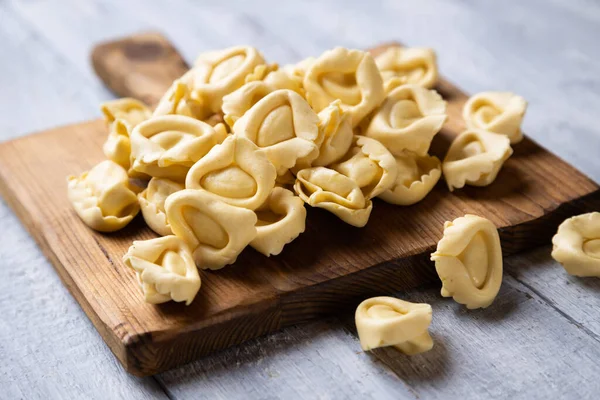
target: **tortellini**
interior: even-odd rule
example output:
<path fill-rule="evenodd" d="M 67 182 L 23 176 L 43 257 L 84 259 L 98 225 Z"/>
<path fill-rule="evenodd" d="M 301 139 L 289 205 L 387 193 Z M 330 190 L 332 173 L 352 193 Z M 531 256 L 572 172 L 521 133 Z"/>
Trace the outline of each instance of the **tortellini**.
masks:
<path fill-rule="evenodd" d="M 430 350 L 433 346 L 433 341 L 428 331 L 432 318 L 432 309 L 429 304 L 421 303 L 412 303 L 392 297 L 374 297 L 363 301 L 357 308 L 355 314 L 355 322 L 362 349 L 366 351 L 381 347 L 391 346 L 408 355 L 413 355 Z"/>
<path fill-rule="evenodd" d="M 420 201 L 431 191 L 438 181 L 441 176 L 441 162 L 436 156 L 420 156 L 411 152 L 406 151 L 399 155 L 395 156 L 398 174 L 394 185 L 388 190 L 381 193 L 378 197 L 387 202 L 393 204 L 406 206 L 414 204 Z"/>
<path fill-rule="evenodd" d="M 348 112 L 351 117 L 352 126 L 356 127 L 362 120 L 384 100 L 385 96 L 381 75 L 371 55 L 358 50 L 350 50 L 339 47 L 324 53 L 310 65 L 305 75 L 303 83 L 307 99 L 311 106 L 318 112 L 325 108 L 336 99 L 340 99 L 343 109 Z"/>
<path fill-rule="evenodd" d="M 224 113 L 224 121 L 232 128 L 237 120 L 240 118 L 258 102 L 274 90 L 264 82 L 260 81 L 253 81 L 246 84 L 223 98 L 223 102 L 222 109 Z"/>
<path fill-rule="evenodd" d="M 168 221 L 174 234 L 182 239 L 189 245 L 193 252 L 193 257 L 198 267 L 204 269 L 220 269 L 226 265 L 234 263 L 240 253 L 257 236 L 257 215 L 252 211 L 244 208 L 233 206 L 222 201 L 214 195 L 205 191 L 190 189 L 185 189 L 169 196 L 165 203 Z"/>
<path fill-rule="evenodd" d="M 172 231 L 166 215 L 165 204 L 167 197 L 176 192 L 184 189 L 184 185 L 167 179 L 159 178 L 152 178 L 149 182 L 147 188 L 137 195 L 143 217 L 148 226 L 155 232 L 162 236 L 173 235 Z"/>
<path fill-rule="evenodd" d="M 257 49 L 247 46 L 238 46 L 222 50 L 207 52 L 199 56 L 193 68 L 182 77 L 182 81 L 188 84 L 207 107 L 214 113 L 219 112 L 222 104 L 223 97 L 242 86 L 245 82 L 247 76 L 252 73 L 258 65 L 265 64 L 265 60 Z"/>
<path fill-rule="evenodd" d="M 288 190 L 280 187 L 274 188 L 266 202 L 256 211 L 258 220 L 256 225 L 257 233 L 256 238 L 251 241 L 250 245 L 255 249 L 266 256 L 275 255 L 280 254 L 286 244 L 291 242 L 305 230 L 306 212 L 303 200 L 296 196 Z"/>
<path fill-rule="evenodd" d="M 139 207 L 136 195 L 129 185 L 129 178 L 126 171 L 121 166 L 110 160 L 105 160 L 78 177 L 72 176 L 68 177 L 68 197 L 75 211 L 85 224 L 95 230 L 103 232 L 113 232 L 126 226 L 138 213 Z"/>
<path fill-rule="evenodd" d="M 294 189 L 301 199 L 311 206 L 314 207 L 322 208 L 334 214 L 348 224 L 358 227 L 362 227 L 366 225 L 372 210 L 372 201 L 366 198 L 357 183 L 352 179 L 332 169 L 324 167 L 312 167 L 314 168 L 303 169 L 298 172 Z"/>
<path fill-rule="evenodd" d="M 132 159 L 133 157 L 132 170 L 152 176 L 172 179 L 178 181 L 183 181 L 190 167 L 197 161 L 209 152 L 211 148 L 225 139 L 226 133 L 222 130 L 218 130 L 205 123 L 189 117 L 177 115 L 167 115 L 155 117 L 142 123 L 134 128 L 131 137 Z"/>
<path fill-rule="evenodd" d="M 376 197 L 393 186 L 397 177 L 397 167 L 396 162 L 392 154 L 379 142 L 373 139 L 361 136 L 354 136 L 353 145 L 350 150 L 340 162 L 331 166 L 331 168 L 353 180 L 360 187 L 363 192 L 364 196 L 367 200 Z"/>
<path fill-rule="evenodd" d="M 353 132 L 349 115 L 343 111 L 340 100 L 336 100 L 330 104 L 327 108 L 323 109 L 318 115 L 320 121 L 318 126 L 319 130 L 319 138 L 317 141 L 319 144 L 319 156 L 310 164 L 313 166 L 327 166 L 337 161 L 346 154 L 353 142 Z"/>
<path fill-rule="evenodd" d="M 521 129 L 521 125 L 527 106 L 526 100 L 522 97 L 509 92 L 482 92 L 469 98 L 464 107 L 463 112 L 463 117 L 468 127 L 474 129 L 481 129 L 492 132 L 505 135 L 509 138 L 511 144 L 515 144 L 519 142 L 524 138 Z"/>
<path fill-rule="evenodd" d="M 251 141 L 242 137 L 230 136 L 221 144 L 216 146 L 191 168 L 186 178 L 186 188 L 206 191 L 211 193 L 224 202 L 236 206 L 254 210 L 264 203 L 275 185 L 275 181 L 277 176 L 275 168 L 267 158 L 265 154 Z"/>
<path fill-rule="evenodd" d="M 446 112 L 446 103 L 438 93 L 413 84 L 399 87 L 390 92 L 383 103 L 373 116 L 364 134 L 381 142 L 395 155 L 401 154 L 403 150 L 408 150 L 424 156 L 427 152 L 433 138 L 441 129 L 447 117 Z"/>
<path fill-rule="evenodd" d="M 393 46 L 377 56 L 375 60 L 383 78 L 387 91 L 401 85 L 410 84 L 415 84 L 427 88 L 431 88 L 435 85 L 438 78 L 438 73 L 435 53 L 432 49 L 426 48 L 409 48 Z"/>
<path fill-rule="evenodd" d="M 450 191 L 462 188 L 466 184 L 474 186 L 487 186 L 495 180 L 503 164 L 513 153 L 508 137 L 502 135 L 480 130 L 467 130 L 456 137 L 452 143 L 442 164 L 443 175 Z"/>
<path fill-rule="evenodd" d="M 101 106 L 101 111 L 103 112 L 106 122 L 110 125 L 118 119 L 125 121 L 129 126 L 134 127 L 140 123 L 148 119 L 152 114 L 149 108 L 143 103 L 138 100 L 131 98 L 122 98 L 103 103 Z"/>
<path fill-rule="evenodd" d="M 441 296 L 446 297 L 452 297 L 457 302 L 465 305 L 469 309 L 488 307 L 494 300 L 498 293 L 502 282 L 503 264 L 501 246 L 498 232 L 493 223 L 486 219 L 475 215 L 466 215 L 451 222 L 447 221 L 444 226 L 443 238 L 438 242 L 437 249 L 431 256 L 431 260 L 435 262 L 436 270 L 442 282 Z"/>
<path fill-rule="evenodd" d="M 127 170 L 130 166 L 131 144 L 129 134 L 130 136 L 130 126 L 125 120 L 117 119 L 109 127 L 109 134 L 107 139 L 103 146 L 103 151 L 106 157 Z"/>
<path fill-rule="evenodd" d="M 144 294 L 145 301 L 152 304 L 159 304 L 172 300 L 178 302 L 184 302 L 189 306 L 200 289 L 201 281 L 190 250 L 186 243 L 179 238 L 171 235 L 159 238 L 141 241 L 135 241 L 123 258 L 124 263 L 135 271 L 140 286 Z"/>
<path fill-rule="evenodd" d="M 175 80 L 175 81 L 166 93 L 162 97 L 154 111 L 153 116 L 170 115 L 181 115 L 199 119 L 206 117 L 206 111 L 200 101 L 192 97 L 192 92 L 188 85 L 180 80 Z"/>
<path fill-rule="evenodd" d="M 553 245 L 552 256 L 555 260 L 562 264 L 566 271 L 572 275 L 585 277 L 590 276 L 600 277 L 600 215 L 599 211 L 580 215 L 567 219 L 560 225 L 556 234 L 552 240 Z"/>
<path fill-rule="evenodd" d="M 275 165 L 278 175 L 283 175 L 291 168 L 295 167 L 299 160 L 305 163 L 309 163 L 317 157 L 319 150 L 316 141 L 319 136 L 318 126 L 319 120 L 317 115 L 300 95 L 290 90 L 278 90 L 269 94 L 257 103 L 240 118 L 234 125 L 233 130 L 237 136 L 245 137 L 253 142 L 264 151 L 270 161 Z"/>

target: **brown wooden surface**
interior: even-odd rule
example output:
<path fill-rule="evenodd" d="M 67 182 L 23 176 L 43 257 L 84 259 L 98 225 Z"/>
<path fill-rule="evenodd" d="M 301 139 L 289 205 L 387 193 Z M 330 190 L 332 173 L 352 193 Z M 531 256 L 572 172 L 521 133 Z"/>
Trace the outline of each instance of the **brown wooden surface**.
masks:
<path fill-rule="evenodd" d="M 600 208 L 600 192 L 598 186 L 566 163 L 528 139 L 515 146 L 515 153 L 507 162 L 494 184 L 486 188 L 467 188 L 450 194 L 442 181 L 425 200 L 411 207 L 392 206 L 377 200 L 369 224 L 361 229 L 350 227 L 323 210 L 309 209 L 306 232 L 286 248 L 279 257 L 266 258 L 248 247 L 234 265 L 219 271 L 201 271 L 203 287 L 192 305 L 172 304 L 153 306 L 144 303 L 133 274 L 120 259 L 133 240 L 155 237 L 139 217 L 123 231 L 108 235 L 91 231 L 79 220 L 67 201 L 65 176 L 85 170 L 103 159 L 101 147 L 107 132 L 101 120 L 50 130 L 0 145 L 0 191 L 51 261 L 63 280 L 125 368 L 136 375 L 153 374 L 262 334 L 355 305 L 366 296 L 390 293 L 436 279 L 433 266 L 428 259 L 442 233 L 443 222 L 471 212 L 488 218 L 500 228 L 503 250 L 507 254 L 548 242 L 563 217 Z M 434 141 L 433 151 L 441 157 L 452 139 L 463 127 L 460 110 L 467 96 L 443 80 L 437 88 L 448 102 L 449 121 Z M 153 77 L 151 64 L 147 64 L 143 73 Z M 137 95 L 132 92 L 125 85 L 123 95 Z"/>

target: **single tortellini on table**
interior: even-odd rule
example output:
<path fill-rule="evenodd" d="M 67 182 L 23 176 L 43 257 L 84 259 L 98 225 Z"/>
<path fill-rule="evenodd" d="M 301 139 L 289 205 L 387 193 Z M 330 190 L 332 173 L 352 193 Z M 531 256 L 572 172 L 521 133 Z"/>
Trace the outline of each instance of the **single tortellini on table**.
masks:
<path fill-rule="evenodd" d="M 160 100 L 153 113 L 153 117 L 165 115 L 181 115 L 198 119 L 203 119 L 209 115 L 200 100 L 194 98 L 192 91 L 188 85 L 177 78 Z"/>
<path fill-rule="evenodd" d="M 339 47 L 325 52 L 311 64 L 305 75 L 303 83 L 307 99 L 311 106 L 318 112 L 329 106 L 335 99 L 340 99 L 342 107 L 351 117 L 352 127 L 356 127 L 368 114 L 381 104 L 385 97 L 382 78 L 371 55 L 358 50 L 350 50 Z"/>
<path fill-rule="evenodd" d="M 427 88 L 431 88 L 435 86 L 438 78 L 438 71 L 435 52 L 429 48 L 411 48 L 396 46 L 392 46 L 374 58 L 383 80 L 387 91 L 401 85 L 410 84 L 415 84 Z"/>
<path fill-rule="evenodd" d="M 506 136 L 481 130 L 467 130 L 454 139 L 443 161 L 442 168 L 444 177 L 450 191 L 462 188 L 466 184 L 474 186 L 487 186 L 495 180 L 503 164 L 513 153 L 509 140 Z"/>
<path fill-rule="evenodd" d="M 249 243 L 253 248 L 268 257 L 272 255 L 276 255 L 280 254 L 286 244 L 291 242 L 304 232 L 306 219 L 306 211 L 303 200 L 290 191 L 280 187 L 275 187 L 265 202 L 256 212 L 258 220 L 256 225 L 257 237 Z"/>
<path fill-rule="evenodd" d="M 381 193 L 378 197 L 387 202 L 392 204 L 408 206 L 416 203 L 420 201 L 431 191 L 438 181 L 441 176 L 441 162 L 437 157 L 428 155 L 424 156 L 420 156 L 413 152 L 405 151 L 400 155 L 394 156 L 395 158 L 398 172 L 396 180 L 393 186 L 388 190 Z"/>
<path fill-rule="evenodd" d="M 221 144 L 216 146 L 206 155 L 192 166 L 186 177 L 186 188 L 210 192 L 219 199 L 234 206 L 255 210 L 265 202 L 275 185 L 277 175 L 275 167 L 268 159 L 264 152 L 259 149 L 254 143 L 244 137 L 236 136 L 230 136 Z"/>
<path fill-rule="evenodd" d="M 139 206 L 136 195 L 129 183 L 129 176 L 124 168 L 112 161 L 105 160 L 79 176 L 68 176 L 68 198 L 76 212 L 85 224 L 95 230 L 103 232 L 112 232 L 123 228 L 139 213 Z"/>
<path fill-rule="evenodd" d="M 258 216 L 252 211 L 241 207 L 233 206 L 222 201 L 217 197 L 209 192 L 192 189 L 185 189 L 169 196 L 165 203 L 168 221 L 174 234 L 184 240 L 192 250 L 194 260 L 199 268 L 215 270 L 235 262 L 237 257 L 250 242 L 256 238 L 257 232 L 256 225 Z"/>
<path fill-rule="evenodd" d="M 467 309 L 485 308 L 492 304 L 498 293 L 502 282 L 503 265 L 501 245 L 497 229 L 491 221 L 481 217 L 468 214 L 451 222 L 447 221 L 444 226 L 443 238 L 438 242 L 437 249 L 431 256 L 431 260 L 435 262 L 436 270 L 442 283 L 441 296 L 446 297 L 452 297 L 456 302 L 466 305 Z"/>
<path fill-rule="evenodd" d="M 413 355 L 430 350 L 433 346 L 433 341 L 428 331 L 432 318 L 432 309 L 429 304 L 408 302 L 392 297 L 375 297 L 364 300 L 357 308 L 355 314 L 355 322 L 361 346 L 365 352 L 377 348 L 391 346 L 408 355 Z"/>
<path fill-rule="evenodd" d="M 239 119 L 235 123 L 233 129 L 234 135 L 247 138 L 264 151 L 270 161 L 275 165 L 278 175 L 282 175 L 299 163 L 308 165 L 319 155 L 319 149 L 316 143 L 319 137 L 318 123 L 319 119 L 317 115 L 300 95 L 290 90 L 278 90 L 269 94 L 258 102 Z"/>
<path fill-rule="evenodd" d="M 523 138 L 523 134 L 521 130 L 521 124 L 527 108 L 527 101 L 522 97 L 509 92 L 482 92 L 469 98 L 463 109 L 463 117 L 468 127 L 474 129 L 481 129 L 499 134 L 506 135 L 510 140 L 511 144 L 519 143 Z"/>
<path fill-rule="evenodd" d="M 362 136 L 355 135 L 350 149 L 346 155 L 337 163 L 332 165 L 331 168 L 353 180 L 363 192 L 365 199 L 369 200 L 388 190 L 395 184 L 397 176 L 397 165 L 393 155 L 377 140 Z"/>
<path fill-rule="evenodd" d="M 125 120 L 117 119 L 109 127 L 109 134 L 106 141 L 103 146 L 103 152 L 108 159 L 118 164 L 127 170 L 130 168 L 131 145 L 130 136 L 131 127 Z"/>
<path fill-rule="evenodd" d="M 318 114 L 319 120 L 319 138 L 317 142 L 319 145 L 319 156 L 310 164 L 313 166 L 327 166 L 339 160 L 348 152 L 353 141 L 353 132 L 349 115 L 343 111 L 340 100 L 336 100 Z"/>
<path fill-rule="evenodd" d="M 368 221 L 373 207 L 371 200 L 365 198 L 362 190 L 354 180 L 332 169 L 324 167 L 314 167 L 301 170 L 298 172 L 294 186 L 295 191 L 303 201 L 313 207 L 322 208 L 332 213 L 345 222 L 356 227 L 364 227 Z"/>
<path fill-rule="evenodd" d="M 146 302 L 153 304 L 159 304 L 169 301 L 184 302 L 190 305 L 201 287 L 201 280 L 190 249 L 186 243 L 178 237 L 172 235 L 143 241 L 134 241 L 123 258 L 123 262 L 135 271 L 139 285 L 143 292 Z"/>
<path fill-rule="evenodd" d="M 131 169 L 136 172 L 156 177 L 166 178 L 182 182 L 191 166 L 210 151 L 215 145 L 221 143 L 227 135 L 222 129 L 215 129 L 209 125 L 193 118 L 179 115 L 166 115 L 152 118 L 135 127 L 131 134 L 131 153 L 133 160 Z"/>
<path fill-rule="evenodd" d="M 441 129 L 447 118 L 446 111 L 446 103 L 436 91 L 427 89 L 417 85 L 409 84 L 398 87 L 390 92 L 383 103 L 374 113 L 363 135 L 379 140 L 395 155 L 401 154 L 405 149 L 423 156 L 428 152 L 432 139 Z"/>
<path fill-rule="evenodd" d="M 183 184 L 168 179 L 160 178 L 152 178 L 149 182 L 147 188 L 137 195 L 141 211 L 145 221 L 150 228 L 159 235 L 164 236 L 172 235 L 173 233 L 167 218 L 165 207 L 165 202 L 168 196 L 185 188 Z"/>
<path fill-rule="evenodd" d="M 106 102 L 101 105 L 101 110 L 104 116 L 105 120 L 109 125 L 114 123 L 118 119 L 124 121 L 132 128 L 151 117 L 152 113 L 150 109 L 141 101 L 131 98 L 122 98 Z"/>
<path fill-rule="evenodd" d="M 257 49 L 249 46 L 237 46 L 231 48 L 203 53 L 197 59 L 193 68 L 182 77 L 182 81 L 189 85 L 198 97 L 207 108 L 214 113 L 220 111 L 223 97 L 242 86 L 245 82 L 247 76 L 253 73 L 256 67 L 265 63 L 264 58 Z"/>
<path fill-rule="evenodd" d="M 600 212 L 593 212 L 576 216 L 565 220 L 559 227 L 557 232 L 552 240 L 553 245 L 552 256 L 555 260 L 562 264 L 565 269 L 569 274 L 577 276 L 586 277 L 593 276 L 600 277 Z"/>

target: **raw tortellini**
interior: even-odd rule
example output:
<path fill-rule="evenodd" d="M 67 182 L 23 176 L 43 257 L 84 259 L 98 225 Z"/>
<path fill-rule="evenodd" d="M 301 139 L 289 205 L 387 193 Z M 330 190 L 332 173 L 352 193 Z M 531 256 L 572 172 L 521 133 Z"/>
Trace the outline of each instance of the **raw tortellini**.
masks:
<path fill-rule="evenodd" d="M 337 99 L 341 100 L 341 107 L 351 115 L 352 126 L 356 127 L 361 121 L 365 117 L 383 101 L 385 96 L 382 79 L 374 60 L 370 54 L 357 50 L 350 50 L 339 47 L 324 53 L 312 63 L 306 72 L 303 83 L 307 99 L 311 106 L 318 112 L 322 110 Z"/>
<path fill-rule="evenodd" d="M 462 188 L 466 184 L 474 186 L 487 186 L 495 180 L 503 164 L 513 153 L 508 137 L 502 135 L 480 130 L 467 130 L 455 138 L 448 151 L 442 166 L 444 176 L 450 192 L 457 188 Z"/>
<path fill-rule="evenodd" d="M 381 347 L 392 346 L 409 356 L 430 350 L 433 346 L 433 341 L 428 331 L 432 318 L 432 309 L 429 304 L 421 303 L 412 303 L 392 297 L 375 297 L 363 301 L 357 308 L 355 314 L 355 322 L 362 349 L 366 351 Z"/>
<path fill-rule="evenodd" d="M 146 302 L 153 304 L 159 304 L 172 300 L 178 302 L 185 302 L 187 306 L 192 302 L 200 288 L 201 281 L 190 250 L 186 243 L 178 237 L 172 235 L 143 241 L 135 241 L 123 258 L 124 263 L 135 271 L 140 286 L 144 294 Z"/>
<path fill-rule="evenodd" d="M 147 188 L 138 194 L 138 198 L 142 214 L 146 223 L 153 231 L 162 236 L 173 235 L 172 231 L 166 215 L 165 204 L 167 197 L 176 192 L 184 189 L 184 185 L 180 183 L 172 181 L 168 179 L 158 178 L 152 178 L 149 182 Z"/>
<path fill-rule="evenodd" d="M 510 139 L 510 143 L 514 144 L 519 142 L 524 138 L 521 129 L 521 125 L 527 106 L 526 100 L 522 97 L 509 92 L 482 92 L 469 98 L 464 107 L 463 112 L 463 117 L 468 127 L 474 129 L 481 129 L 492 132 L 505 135 Z"/>
<path fill-rule="evenodd" d="M 424 156 L 427 152 L 433 138 L 441 129 L 446 119 L 446 103 L 438 93 L 413 84 L 399 87 L 390 92 L 381 106 L 375 113 L 366 130 L 364 135 L 378 140 L 383 144 L 395 155 L 399 154 L 404 150 L 408 150 Z"/>
<path fill-rule="evenodd" d="M 556 234 L 552 240 L 553 245 L 552 256 L 555 260 L 562 264 L 566 271 L 570 274 L 577 276 L 593 276 L 600 277 L 600 212 L 591 212 L 593 213 L 584 214 L 573 217 L 566 220 L 560 225 Z"/>
<path fill-rule="evenodd" d="M 172 85 L 166 93 L 162 97 L 154 111 L 153 116 L 169 115 L 173 114 L 186 116 L 198 119 L 201 119 L 205 117 L 207 113 L 200 101 L 194 98 L 191 90 L 187 84 L 178 79 Z"/>
<path fill-rule="evenodd" d="M 262 81 L 254 81 L 245 84 L 240 88 L 224 97 L 222 107 L 225 122 L 232 128 L 237 120 L 240 118 L 258 102 L 273 91 L 271 87 Z"/>
<path fill-rule="evenodd" d="M 118 119 L 109 125 L 109 134 L 107 139 L 103 146 L 103 151 L 106 157 L 127 170 L 130 166 L 131 144 L 129 134 L 130 136 L 130 125 L 124 120 Z"/>
<path fill-rule="evenodd" d="M 387 91 L 401 85 L 410 84 L 415 84 L 427 88 L 432 88 L 435 84 L 438 77 L 438 73 L 435 54 L 433 50 L 428 48 L 409 48 L 394 46 L 389 48 L 375 58 L 376 63 L 381 73 Z"/>
<path fill-rule="evenodd" d="M 93 229 L 104 232 L 110 232 L 118 230 L 124 227 L 137 215 L 139 208 L 136 195 L 129 185 L 129 178 L 126 171 L 119 165 L 109 159 L 98 164 L 78 177 L 72 176 L 68 177 L 68 197 L 75 210 L 84 223 Z"/>
<path fill-rule="evenodd" d="M 431 260 L 435 262 L 437 272 L 442 282 L 441 294 L 445 297 L 453 297 L 456 302 L 466 305 L 470 309 L 488 307 L 493 301 L 498 293 L 501 285 L 503 266 L 501 246 L 498 232 L 493 223 L 486 219 L 475 215 L 467 215 L 445 223 L 443 237 L 438 243 L 436 252 L 431 255 Z"/>
<path fill-rule="evenodd" d="M 118 119 L 125 121 L 129 126 L 133 127 L 146 120 L 151 117 L 151 111 L 145 104 L 138 100 L 131 98 L 122 98 L 103 103 L 101 106 L 101 110 L 104 115 L 105 119 L 108 124 L 111 124 Z"/>
<path fill-rule="evenodd" d="M 319 145 L 319 156 L 310 164 L 313 166 L 326 166 L 337 161 L 344 156 L 352 144 L 353 140 L 353 132 L 349 115 L 343 111 L 340 100 L 336 100 L 318 114 L 319 120 L 319 137 L 317 141 Z"/>

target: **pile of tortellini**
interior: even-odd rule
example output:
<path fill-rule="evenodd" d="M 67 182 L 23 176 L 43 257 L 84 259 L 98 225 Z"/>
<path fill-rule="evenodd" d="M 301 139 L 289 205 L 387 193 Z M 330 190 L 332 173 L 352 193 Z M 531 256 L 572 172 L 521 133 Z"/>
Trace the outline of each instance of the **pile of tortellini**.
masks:
<path fill-rule="evenodd" d="M 219 269 L 233 262 L 247 245 L 267 256 L 278 254 L 305 229 L 306 211 L 303 203 L 327 210 L 352 226 L 363 227 L 368 221 L 376 197 L 393 204 L 410 205 L 423 200 L 444 173 L 450 191 L 466 184 L 481 186 L 490 184 L 512 151 L 509 145 L 522 139 L 520 125 L 526 106 L 524 99 L 509 93 L 483 93 L 470 99 L 463 112 L 469 129 L 455 139 L 444 162 L 428 154 L 431 141 L 446 121 L 446 103 L 433 88 L 438 76 L 434 52 L 429 49 L 391 47 L 375 57 L 364 51 L 336 48 L 293 65 L 268 64 L 256 48 L 241 46 L 200 54 L 193 68 L 174 82 L 153 110 L 137 100 L 124 98 L 101 105 L 110 132 L 103 149 L 107 159 L 79 176 L 68 177 L 68 196 L 79 217 L 93 229 L 108 233 L 125 227 L 140 210 L 147 224 L 160 238 L 134 242 L 123 261 L 135 271 L 148 303 L 161 303 L 169 300 L 191 302 L 200 288 L 198 269 Z"/>

